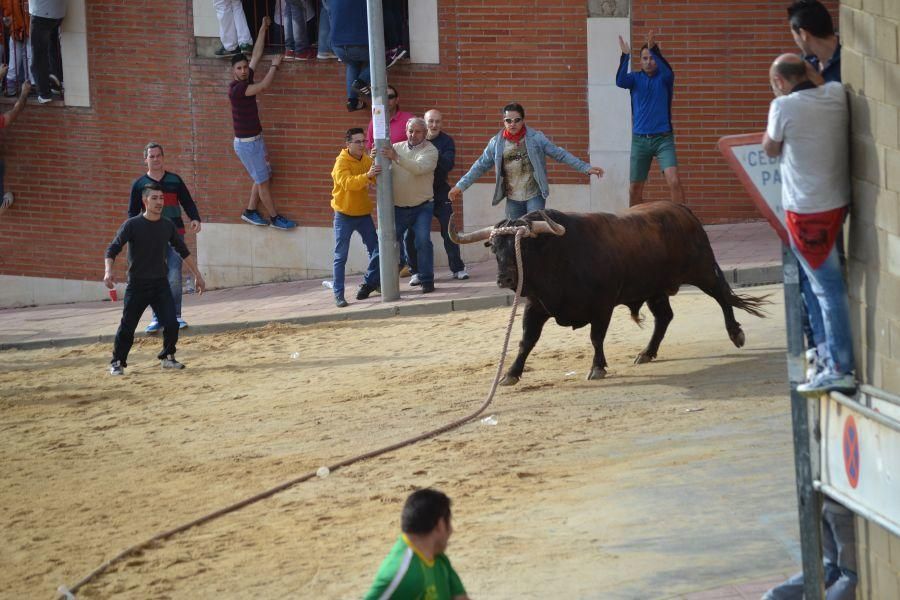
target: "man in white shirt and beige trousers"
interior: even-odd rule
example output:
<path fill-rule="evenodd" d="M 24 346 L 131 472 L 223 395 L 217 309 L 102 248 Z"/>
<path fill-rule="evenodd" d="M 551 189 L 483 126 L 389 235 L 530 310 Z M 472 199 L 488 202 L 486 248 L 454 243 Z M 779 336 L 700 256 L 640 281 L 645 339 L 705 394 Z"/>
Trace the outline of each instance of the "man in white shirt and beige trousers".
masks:
<path fill-rule="evenodd" d="M 407 140 L 383 149 L 384 156 L 391 160 L 396 233 L 400 241 L 408 228 L 414 232 L 416 250 L 418 258 L 418 274 L 423 294 L 434 292 L 434 269 L 433 248 L 430 231 L 434 205 L 433 178 L 439 155 L 438 150 L 426 139 L 427 127 L 423 118 L 413 117 L 406 122 Z"/>

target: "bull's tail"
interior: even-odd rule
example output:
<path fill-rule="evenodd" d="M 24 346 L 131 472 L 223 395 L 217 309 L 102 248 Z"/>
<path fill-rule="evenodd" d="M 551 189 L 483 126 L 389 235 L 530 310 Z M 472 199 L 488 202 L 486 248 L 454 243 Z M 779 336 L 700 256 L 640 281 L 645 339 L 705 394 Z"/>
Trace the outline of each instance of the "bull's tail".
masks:
<path fill-rule="evenodd" d="M 763 296 L 752 296 L 745 294 L 738 294 L 734 292 L 728 284 L 718 264 L 715 264 L 716 275 L 719 282 L 725 291 L 725 299 L 730 306 L 743 310 L 754 316 L 765 319 L 766 315 L 760 308 L 773 303 L 769 299 L 770 293 Z"/>

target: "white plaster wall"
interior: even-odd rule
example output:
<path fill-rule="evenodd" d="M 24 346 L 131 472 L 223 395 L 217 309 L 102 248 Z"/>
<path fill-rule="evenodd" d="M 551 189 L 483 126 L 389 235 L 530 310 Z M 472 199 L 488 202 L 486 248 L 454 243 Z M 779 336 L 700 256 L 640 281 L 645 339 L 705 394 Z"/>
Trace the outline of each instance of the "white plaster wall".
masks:
<path fill-rule="evenodd" d="M 108 298 L 108 290 L 100 279 L 102 273 L 98 272 L 98 279 L 94 281 L 86 281 L 36 277 L 0 275 L 0 308 L 7 308 L 38 305 L 44 305 L 103 300 Z M 125 286 L 122 284 L 117 286 L 119 297 L 123 297 Z"/>
<path fill-rule="evenodd" d="M 589 150 L 592 165 L 605 169 L 605 175 L 600 181 L 593 177 L 590 184 L 591 206 L 593 211 L 620 212 L 629 206 L 628 193 L 631 135 L 631 116 L 630 97 L 628 91 L 615 86 L 615 75 L 621 54 L 618 43 L 619 34 L 628 42 L 630 33 L 630 18 L 587 18 L 587 25 L 589 136 Z"/>
<path fill-rule="evenodd" d="M 65 90 L 65 106 L 90 106 L 90 83 L 87 50 L 87 33 L 85 7 L 85 0 L 69 0 L 65 17 L 60 28 L 61 33 L 60 42 L 62 53 L 62 66 Z"/>
<path fill-rule="evenodd" d="M 219 27 L 213 0 L 193 0 L 193 12 L 194 34 L 197 37 L 219 37 Z"/>
<path fill-rule="evenodd" d="M 334 241 L 332 228 L 320 227 L 300 227 L 292 231 L 284 231 L 241 224 L 226 224 L 206 223 L 197 237 L 197 252 L 199 265 L 210 288 L 219 288 L 279 281 L 322 278 L 331 279 Z M 351 238 L 350 252 L 347 265 L 347 275 L 363 273 L 368 262 L 364 245 L 357 234 Z M 446 267 L 447 260 L 439 232 L 432 232 L 436 268 Z"/>
<path fill-rule="evenodd" d="M 409 3 L 409 24 L 410 56 L 411 62 L 435 64 L 439 64 L 439 39 L 437 5 L 437 0 L 416 0 Z"/>

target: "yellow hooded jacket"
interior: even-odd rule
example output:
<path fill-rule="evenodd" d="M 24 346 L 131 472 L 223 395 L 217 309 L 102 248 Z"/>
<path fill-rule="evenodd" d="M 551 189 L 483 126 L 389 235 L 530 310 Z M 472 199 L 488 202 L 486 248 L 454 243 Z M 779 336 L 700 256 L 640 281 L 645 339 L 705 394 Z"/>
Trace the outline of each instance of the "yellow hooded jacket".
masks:
<path fill-rule="evenodd" d="M 373 163 L 373 159 L 366 153 L 359 159 L 355 159 L 345 147 L 337 157 L 332 172 L 332 176 L 334 184 L 331 205 L 334 210 L 348 216 L 362 216 L 372 214 L 372 205 L 368 195 L 367 185 L 375 179 L 369 179 L 366 175 Z"/>

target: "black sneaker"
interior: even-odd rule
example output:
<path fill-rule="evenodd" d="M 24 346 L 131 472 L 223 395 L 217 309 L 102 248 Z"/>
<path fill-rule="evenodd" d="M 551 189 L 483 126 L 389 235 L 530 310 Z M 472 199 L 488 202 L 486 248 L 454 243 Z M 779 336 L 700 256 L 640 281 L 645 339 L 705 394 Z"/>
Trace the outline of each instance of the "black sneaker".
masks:
<path fill-rule="evenodd" d="M 389 50 L 386 54 L 386 69 L 388 69 L 395 65 L 396 63 L 407 55 L 407 50 L 401 46 L 397 46 L 396 48 Z"/>
<path fill-rule="evenodd" d="M 175 359 L 174 355 L 171 354 L 166 356 L 160 360 L 162 369 L 171 369 L 180 370 L 185 368 L 185 365 L 181 363 Z"/>
<path fill-rule="evenodd" d="M 423 282 L 421 285 L 423 294 L 431 293 L 435 291 L 435 286 L 433 282 Z"/>
<path fill-rule="evenodd" d="M 352 112 L 364 109 L 366 107 L 365 103 L 361 100 L 357 98 L 351 98 L 347 100 L 346 107 L 348 112 Z"/>
<path fill-rule="evenodd" d="M 228 51 L 224 46 L 219 46 L 221 47 L 214 52 L 215 56 L 220 57 L 230 57 L 235 55 L 239 52 L 238 48 L 233 49 Z"/>
<path fill-rule="evenodd" d="M 110 375 L 120 376 L 124 374 L 124 368 L 120 360 L 116 360 L 111 363 L 109 370 Z"/>
<path fill-rule="evenodd" d="M 377 286 L 373 286 L 366 283 L 361 283 L 357 291 L 356 300 L 364 300 L 368 298 L 373 292 L 381 290 Z"/>
<path fill-rule="evenodd" d="M 253 45 L 251 44 L 242 44 L 239 46 L 239 50 L 244 53 L 252 53 L 253 51 Z"/>
<path fill-rule="evenodd" d="M 50 73 L 49 77 L 51 84 L 50 88 L 51 90 L 51 94 L 58 95 L 62 95 L 62 85 L 60 81 L 56 75 Z"/>
<path fill-rule="evenodd" d="M 359 94 L 367 97 L 371 95 L 371 89 L 369 85 L 360 79 L 355 79 L 351 85 L 351 88 Z"/>
<path fill-rule="evenodd" d="M 346 307 L 349 305 L 348 303 L 343 296 L 335 296 L 335 303 L 337 307 L 342 308 Z"/>

